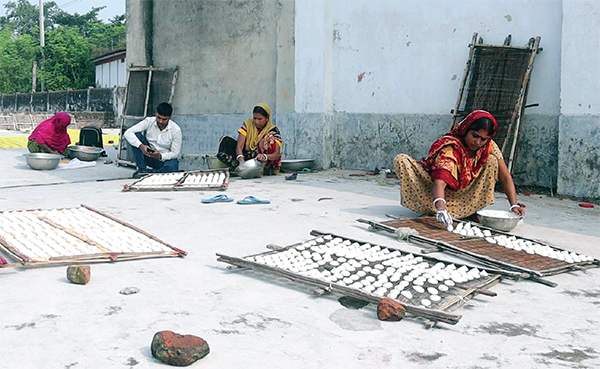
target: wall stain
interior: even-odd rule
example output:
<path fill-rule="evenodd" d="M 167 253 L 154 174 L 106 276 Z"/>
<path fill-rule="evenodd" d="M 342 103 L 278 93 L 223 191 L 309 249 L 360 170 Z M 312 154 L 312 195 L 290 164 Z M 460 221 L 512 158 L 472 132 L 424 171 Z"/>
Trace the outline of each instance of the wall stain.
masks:
<path fill-rule="evenodd" d="M 505 15 L 504 18 L 506 18 L 507 21 L 510 22 L 512 21 L 512 16 L 509 14 Z"/>
<path fill-rule="evenodd" d="M 363 72 L 359 74 L 357 78 L 357 83 L 360 83 L 365 77 L 366 76 L 370 75 L 374 72 Z"/>
<path fill-rule="evenodd" d="M 453 81 L 457 79 L 457 75 L 455 74 L 454 74 L 451 79 L 452 81 L 453 79 Z"/>
<path fill-rule="evenodd" d="M 412 42 L 410 41 L 409 40 L 406 44 L 407 47 L 409 47 Z"/>
<path fill-rule="evenodd" d="M 334 29 L 333 32 L 333 42 L 336 42 L 341 40 L 342 39 L 341 37 L 340 30 Z"/>

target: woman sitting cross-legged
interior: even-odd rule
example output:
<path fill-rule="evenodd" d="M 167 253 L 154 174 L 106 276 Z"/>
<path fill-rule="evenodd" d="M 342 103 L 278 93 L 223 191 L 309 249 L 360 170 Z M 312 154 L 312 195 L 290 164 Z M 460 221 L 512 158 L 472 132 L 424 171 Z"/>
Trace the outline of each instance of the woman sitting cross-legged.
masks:
<path fill-rule="evenodd" d="M 281 153 L 282 139 L 279 130 L 271 121 L 271 111 L 267 104 L 261 103 L 255 106 L 253 110 L 253 118 L 245 120 L 243 125 L 238 131 L 238 139 L 236 140 L 228 136 L 222 136 L 220 143 L 217 158 L 231 168 L 235 168 L 246 160 L 255 159 L 263 163 L 263 167 L 259 176 L 266 175 L 278 174 L 281 167 Z"/>
<path fill-rule="evenodd" d="M 406 154 L 399 154 L 394 161 L 394 166 L 401 183 L 401 202 L 403 206 L 422 214 L 436 214 L 436 219 L 449 228 L 452 224 L 452 218 L 464 218 L 472 215 L 482 208 L 494 203 L 494 192 L 496 181 L 500 180 L 510 203 L 510 211 L 522 217 L 525 213 L 524 206 L 517 203 L 516 190 L 511 176 L 503 159 L 501 151 L 492 139 L 498 128 L 495 118 L 489 112 L 477 110 L 472 112 L 449 132 L 434 142 L 429 151 L 429 155 L 423 160 L 418 162 Z"/>

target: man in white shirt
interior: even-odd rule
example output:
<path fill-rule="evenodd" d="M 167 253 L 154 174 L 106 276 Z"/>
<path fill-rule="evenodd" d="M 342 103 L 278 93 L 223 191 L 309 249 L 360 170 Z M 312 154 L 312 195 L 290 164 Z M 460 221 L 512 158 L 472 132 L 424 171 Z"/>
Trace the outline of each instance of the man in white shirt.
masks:
<path fill-rule="evenodd" d="M 179 171 L 179 163 L 177 158 L 181 150 L 182 138 L 181 128 L 174 122 L 170 120 L 172 113 L 172 106 L 165 101 L 157 106 L 155 117 L 149 117 L 126 130 L 124 137 L 129 143 L 132 148 L 137 168 L 133 175 L 133 178 L 139 178 L 148 173 L 166 173 Z"/>

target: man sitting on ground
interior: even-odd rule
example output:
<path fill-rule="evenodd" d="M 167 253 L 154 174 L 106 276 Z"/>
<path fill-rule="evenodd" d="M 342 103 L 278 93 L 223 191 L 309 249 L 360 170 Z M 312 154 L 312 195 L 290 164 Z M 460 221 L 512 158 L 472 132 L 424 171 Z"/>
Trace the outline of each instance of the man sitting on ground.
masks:
<path fill-rule="evenodd" d="M 124 137 L 129 143 L 132 148 L 137 168 L 133 175 L 133 178 L 139 178 L 148 173 L 167 173 L 179 171 L 179 162 L 177 158 L 181 150 L 182 138 L 181 128 L 174 122 L 170 120 L 172 113 L 172 106 L 165 101 L 157 106 L 155 117 L 149 117 L 126 130 Z"/>

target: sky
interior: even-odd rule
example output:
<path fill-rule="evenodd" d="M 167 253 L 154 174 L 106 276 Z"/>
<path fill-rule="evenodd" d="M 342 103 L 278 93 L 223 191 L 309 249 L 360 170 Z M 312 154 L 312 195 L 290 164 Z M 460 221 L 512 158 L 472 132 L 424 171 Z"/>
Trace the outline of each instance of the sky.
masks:
<path fill-rule="evenodd" d="M 98 17 L 105 22 L 117 15 L 125 14 L 125 0 L 105 0 L 101 1 L 93 0 L 53 0 L 53 1 L 57 3 L 60 8 L 67 12 L 72 14 L 75 13 L 84 14 L 91 10 L 92 7 L 106 6 L 107 7 L 99 12 Z M 0 16 L 6 15 L 4 5 L 11 0 L 0 0 Z M 39 4 L 39 0 L 28 0 L 35 5 Z M 50 0 L 44 0 L 44 2 L 52 1 Z"/>

